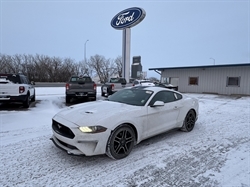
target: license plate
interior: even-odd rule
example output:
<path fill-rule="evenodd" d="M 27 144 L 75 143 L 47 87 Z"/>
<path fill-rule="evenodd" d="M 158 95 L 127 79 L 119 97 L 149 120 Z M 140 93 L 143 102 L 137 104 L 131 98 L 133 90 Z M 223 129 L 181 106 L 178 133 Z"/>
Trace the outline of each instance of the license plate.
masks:
<path fill-rule="evenodd" d="M 87 94 L 83 93 L 79 93 L 79 96 L 87 96 Z"/>
<path fill-rule="evenodd" d="M 105 86 L 103 89 L 104 94 L 105 93 L 107 93 L 107 88 Z"/>

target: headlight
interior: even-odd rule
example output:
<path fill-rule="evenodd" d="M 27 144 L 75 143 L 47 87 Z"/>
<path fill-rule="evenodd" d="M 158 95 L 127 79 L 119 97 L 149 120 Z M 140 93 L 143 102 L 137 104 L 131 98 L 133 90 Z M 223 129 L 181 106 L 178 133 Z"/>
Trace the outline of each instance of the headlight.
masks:
<path fill-rule="evenodd" d="M 103 132 L 107 130 L 107 128 L 100 126 L 88 126 L 84 127 L 79 127 L 79 129 L 81 132 L 88 133 L 98 133 Z"/>

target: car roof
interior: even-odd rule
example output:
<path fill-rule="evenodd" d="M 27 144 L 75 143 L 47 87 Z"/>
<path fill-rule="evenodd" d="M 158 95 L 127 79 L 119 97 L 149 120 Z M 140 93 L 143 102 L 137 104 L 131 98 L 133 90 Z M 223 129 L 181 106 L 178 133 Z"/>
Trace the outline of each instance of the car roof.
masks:
<path fill-rule="evenodd" d="M 156 86 L 138 86 L 134 87 L 130 87 L 130 89 L 137 89 L 146 90 L 150 90 L 155 92 L 167 90 L 169 91 L 176 92 L 175 90 L 170 89 L 162 87 Z"/>

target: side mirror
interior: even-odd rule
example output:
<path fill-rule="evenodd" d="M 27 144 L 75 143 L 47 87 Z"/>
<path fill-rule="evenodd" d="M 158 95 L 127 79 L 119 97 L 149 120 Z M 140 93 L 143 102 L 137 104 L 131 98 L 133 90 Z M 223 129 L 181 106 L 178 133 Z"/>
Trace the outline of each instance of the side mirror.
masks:
<path fill-rule="evenodd" d="M 153 107 L 164 106 L 166 104 L 162 101 L 154 101 L 156 102 L 152 105 L 150 106 Z"/>
<path fill-rule="evenodd" d="M 35 85 L 35 82 L 33 81 L 31 81 L 31 85 Z"/>

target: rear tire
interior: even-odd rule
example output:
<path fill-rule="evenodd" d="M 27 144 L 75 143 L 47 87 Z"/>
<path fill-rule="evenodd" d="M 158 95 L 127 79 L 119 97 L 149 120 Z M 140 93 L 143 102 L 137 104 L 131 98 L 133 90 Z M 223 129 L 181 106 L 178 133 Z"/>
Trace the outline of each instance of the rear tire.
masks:
<path fill-rule="evenodd" d="M 109 138 L 107 143 L 106 152 L 107 156 L 108 156 L 113 159 L 121 159 L 126 157 L 129 155 L 133 148 L 135 143 L 135 133 L 133 129 L 128 125 L 120 125 L 122 126 L 118 126 L 111 134 Z"/>
<path fill-rule="evenodd" d="M 196 116 L 194 111 L 192 110 L 190 110 L 187 114 L 184 120 L 183 125 L 181 129 L 183 131 L 188 132 L 192 131 L 195 125 Z"/>
<path fill-rule="evenodd" d="M 71 97 L 70 96 L 66 96 L 65 99 L 66 103 L 70 103 Z"/>

